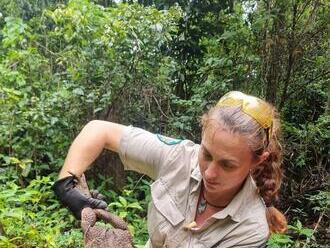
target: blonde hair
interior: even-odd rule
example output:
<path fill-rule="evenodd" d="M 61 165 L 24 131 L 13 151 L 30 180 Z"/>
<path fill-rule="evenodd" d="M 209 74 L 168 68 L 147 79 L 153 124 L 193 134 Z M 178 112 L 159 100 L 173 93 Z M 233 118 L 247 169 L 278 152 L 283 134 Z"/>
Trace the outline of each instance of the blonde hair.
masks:
<path fill-rule="evenodd" d="M 277 200 L 283 175 L 281 166 L 282 164 L 282 148 L 279 140 L 281 135 L 279 116 L 275 108 L 269 105 L 272 109 L 273 121 L 271 129 L 264 130 L 253 118 L 241 111 L 241 107 L 239 106 L 214 107 L 202 116 L 202 127 L 203 133 L 210 120 L 215 120 L 224 128 L 230 132 L 237 133 L 246 137 L 250 148 L 253 154 L 254 159 L 256 159 L 266 151 L 269 152 L 269 157 L 259 165 L 257 167 L 252 173 L 252 175 L 256 183 L 260 195 L 263 199 L 266 206 L 266 216 L 270 232 L 271 233 L 284 233 L 287 229 L 287 222 L 285 216 L 272 205 Z"/>

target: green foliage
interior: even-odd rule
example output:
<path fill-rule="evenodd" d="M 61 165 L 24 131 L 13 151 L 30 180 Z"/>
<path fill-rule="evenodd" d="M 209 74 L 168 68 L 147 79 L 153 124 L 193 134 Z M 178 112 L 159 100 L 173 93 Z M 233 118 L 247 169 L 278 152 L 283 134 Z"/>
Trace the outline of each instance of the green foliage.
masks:
<path fill-rule="evenodd" d="M 273 248 L 285 248 L 290 247 L 293 242 L 289 236 L 285 234 L 272 234 L 270 238 L 267 243 L 268 247 Z"/>
<path fill-rule="evenodd" d="M 134 244 L 137 245 L 144 246 L 148 239 L 148 233 L 146 223 L 146 214 L 145 210 L 147 209 L 150 198 L 150 190 L 149 188 L 150 182 L 146 180 L 142 177 L 136 182 L 130 177 L 128 177 L 128 183 L 123 190 L 121 195 L 116 194 L 112 194 L 109 200 L 110 204 L 108 205 L 112 212 L 125 219 L 129 224 L 129 229 L 134 239 Z M 143 192 L 143 196 L 141 200 L 141 192 Z"/>
<path fill-rule="evenodd" d="M 301 236 L 305 238 L 309 238 L 312 237 L 313 233 L 313 230 L 308 228 L 304 228 L 302 225 L 302 224 L 299 220 L 294 224 L 296 225 L 288 225 L 289 229 L 293 230 L 299 237 Z"/>
<path fill-rule="evenodd" d="M 315 239 L 313 235 L 313 230 L 308 228 L 303 227 L 301 222 L 298 220 L 294 225 L 290 225 L 288 226 L 290 231 L 291 231 L 291 236 L 287 234 L 272 234 L 268 242 L 268 246 L 271 248 L 279 248 L 283 247 L 287 248 L 292 247 L 308 247 L 309 239 Z M 292 236 L 295 236 L 295 241 L 292 240 Z"/>
<path fill-rule="evenodd" d="M 181 14 L 174 8 L 163 14 L 152 8 L 145 9 L 138 5 L 120 5 L 116 8 L 106 9 L 86 1 L 71 1 L 65 6 L 60 6 L 54 10 L 46 10 L 40 18 L 24 23 L 21 19 L 8 17 L 2 31 L 3 39 L 1 40 L 2 52 L 0 67 L 1 98 L 3 102 L 1 106 L 0 145 L 5 153 L 11 156 L 26 157 L 40 165 L 31 169 L 38 175 L 38 170 L 61 165 L 70 141 L 76 132 L 86 120 L 99 118 L 107 113 L 114 103 L 120 101 L 124 102 L 126 98 L 117 98 L 123 94 L 132 99 L 126 105 L 131 107 L 131 111 L 135 112 L 142 101 L 139 90 L 143 86 L 152 90 L 154 79 L 159 82 L 160 88 L 167 78 L 161 62 L 165 59 L 159 55 L 159 49 L 171 38 L 169 32 L 175 31 L 175 27 L 169 25 Z M 26 146 L 34 148 L 26 150 Z"/>
<path fill-rule="evenodd" d="M 5 167 L 5 169 L 1 169 L 0 182 L 0 225 L 5 231 L 5 236 L 0 236 L 0 247 L 69 247 L 82 247 L 82 242 L 83 238 L 81 230 L 77 225 L 78 223 L 70 213 L 57 202 L 51 189 L 54 179 L 50 177 L 38 177 L 34 179 L 25 187 L 20 185 L 21 179 L 17 176 L 16 169 L 12 167 Z M 126 219 L 129 223 L 129 229 L 134 237 L 134 243 L 141 246 L 145 244 L 148 238 L 145 215 L 145 211 L 148 200 L 150 196 L 149 187 L 149 182 L 143 179 L 136 184 L 130 178 L 130 182 L 124 189 L 122 195 L 109 191 L 110 196 L 106 201 L 111 202 L 109 206 L 112 212 Z M 141 200 L 137 199 L 138 195 L 135 188 L 143 189 L 148 196 Z M 20 160 L 13 158 L 9 159 L 15 164 Z"/>
<path fill-rule="evenodd" d="M 65 247 L 82 247 L 81 239 L 82 235 L 77 229 L 70 232 L 70 235 L 61 235 L 61 231 L 72 229 L 73 217 L 68 217 L 68 211 L 60 206 L 54 198 L 51 188 L 53 178 L 47 177 L 37 177 L 29 182 L 29 184 L 25 187 L 21 185 L 22 181 L 17 176 L 14 169 L 11 166 L 1 170 L 0 181 L 0 223 L 5 232 L 5 236 L 0 236 L 0 247 L 61 247 L 57 244 L 65 244 Z M 10 159 L 16 163 L 15 158 Z"/>
<path fill-rule="evenodd" d="M 318 191 L 315 195 L 311 195 L 307 196 L 307 199 L 312 202 L 313 202 L 315 206 L 311 209 L 316 212 L 328 211 L 330 208 L 330 192 L 322 191 Z"/>
<path fill-rule="evenodd" d="M 302 168 L 305 167 L 314 167 L 316 166 L 321 167 L 326 162 L 327 156 L 327 151 L 329 150 L 329 146 L 328 142 L 330 135 L 329 131 L 330 123 L 330 117 L 326 115 L 322 116 L 314 123 L 307 123 L 304 125 L 296 126 L 289 123 L 285 123 L 284 127 L 285 135 L 286 135 L 285 139 L 287 142 L 286 146 L 288 151 L 292 152 L 290 159 L 286 162 L 294 167 Z"/>

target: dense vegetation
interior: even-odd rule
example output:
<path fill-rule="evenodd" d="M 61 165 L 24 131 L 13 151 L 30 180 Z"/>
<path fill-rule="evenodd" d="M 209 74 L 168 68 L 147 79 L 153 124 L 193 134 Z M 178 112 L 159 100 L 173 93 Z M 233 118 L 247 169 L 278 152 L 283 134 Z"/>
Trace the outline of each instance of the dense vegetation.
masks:
<path fill-rule="evenodd" d="M 78 223 L 68 211 L 60 206 L 53 194 L 51 187 L 63 162 L 70 143 L 84 125 L 92 119 L 112 120 L 141 127 L 167 135 L 200 141 L 199 121 L 201 114 L 229 90 L 239 90 L 263 97 L 277 106 L 282 116 L 285 157 L 285 179 L 277 206 L 287 215 L 290 225 L 289 234 L 272 236 L 268 247 L 326 247 L 330 243 L 329 230 L 329 120 L 330 95 L 329 90 L 329 22 L 330 18 L 329 1 L 323 0 L 208 1 L 125 1 L 119 4 L 105 0 L 40 1 L 26 0 L 18 1 L 0 0 L 0 223 L 0 247 L 82 247 L 82 236 Z M 105 194 L 112 210 L 129 221 L 136 247 L 143 247 L 147 239 L 146 222 L 146 209 L 150 197 L 147 177 L 133 173 L 124 176 L 120 163 L 114 155 L 104 152 L 88 175 L 90 186 Z"/>

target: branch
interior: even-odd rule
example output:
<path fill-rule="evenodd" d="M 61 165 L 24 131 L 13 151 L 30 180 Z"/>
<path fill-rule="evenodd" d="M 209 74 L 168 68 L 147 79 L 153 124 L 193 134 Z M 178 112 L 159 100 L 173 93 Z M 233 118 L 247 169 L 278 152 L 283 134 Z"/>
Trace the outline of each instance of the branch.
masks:
<path fill-rule="evenodd" d="M 292 91 L 287 94 L 287 99 L 291 97 L 291 95 L 295 93 L 299 95 L 302 90 L 306 90 L 306 88 L 305 87 L 301 87 L 301 85 L 298 85 L 298 88 L 294 88 Z M 326 72 L 322 73 L 311 79 L 306 83 L 303 85 L 307 85 L 311 83 L 317 79 L 319 78 L 327 75 L 330 74 L 330 71 L 324 71 Z"/>
<path fill-rule="evenodd" d="M 3 226 L 0 221 L 0 236 L 5 236 L 6 234 L 4 230 Z"/>
<path fill-rule="evenodd" d="M 313 236 L 317 229 L 324 215 L 325 211 L 324 209 L 323 211 L 320 215 L 318 220 L 314 228 L 311 236 Z M 306 242 L 303 247 L 304 248 L 306 248 L 309 243 L 311 239 L 309 236 L 306 240 Z"/>
<path fill-rule="evenodd" d="M 307 0 L 305 4 L 302 9 L 302 10 L 297 16 L 297 21 L 298 21 L 305 11 L 305 10 L 307 7 L 312 1 L 312 0 L 308 1 Z"/>
<path fill-rule="evenodd" d="M 158 101 L 154 95 L 152 95 L 152 96 L 156 103 L 158 107 L 158 108 L 164 117 L 165 116 L 168 120 L 169 118 L 162 110 L 160 105 Z"/>
<path fill-rule="evenodd" d="M 36 45 L 42 48 L 47 52 L 53 55 L 55 55 L 57 54 L 53 52 L 49 50 L 49 49 L 38 42 L 35 41 Z"/>

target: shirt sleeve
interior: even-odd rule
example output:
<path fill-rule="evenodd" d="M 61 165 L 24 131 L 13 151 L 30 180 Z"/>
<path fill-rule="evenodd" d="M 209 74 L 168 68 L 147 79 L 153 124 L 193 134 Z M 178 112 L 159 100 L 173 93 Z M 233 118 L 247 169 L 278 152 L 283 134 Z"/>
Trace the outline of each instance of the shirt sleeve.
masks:
<path fill-rule="evenodd" d="M 120 141 L 119 151 L 119 155 L 124 165 L 125 170 L 133 170 L 143 174 L 145 174 L 154 179 L 158 177 L 160 169 L 167 164 L 177 155 L 178 151 L 178 147 L 181 142 L 181 140 L 174 139 L 163 136 L 156 134 L 151 133 L 142 129 L 129 126 L 125 128 L 125 129 L 122 137 Z"/>

